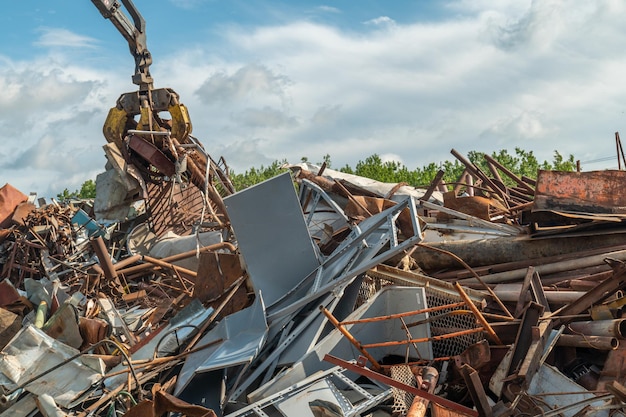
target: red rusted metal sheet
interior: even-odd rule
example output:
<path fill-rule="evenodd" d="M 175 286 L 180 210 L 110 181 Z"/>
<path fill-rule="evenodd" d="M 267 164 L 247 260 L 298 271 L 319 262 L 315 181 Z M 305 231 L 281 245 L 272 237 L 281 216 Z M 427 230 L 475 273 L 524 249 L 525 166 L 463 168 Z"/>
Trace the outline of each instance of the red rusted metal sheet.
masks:
<path fill-rule="evenodd" d="M 592 213 L 626 214 L 626 193 L 624 189 L 626 182 L 626 171 L 609 170 L 605 171 L 577 172 L 545 171 L 540 170 L 538 174 L 533 210 L 549 210 Z"/>
<path fill-rule="evenodd" d="M 132 134 L 129 139 L 129 147 L 139 154 L 143 158 L 165 175 L 169 177 L 173 176 L 176 172 L 175 165 L 160 149 L 151 143 L 140 137 Z"/>

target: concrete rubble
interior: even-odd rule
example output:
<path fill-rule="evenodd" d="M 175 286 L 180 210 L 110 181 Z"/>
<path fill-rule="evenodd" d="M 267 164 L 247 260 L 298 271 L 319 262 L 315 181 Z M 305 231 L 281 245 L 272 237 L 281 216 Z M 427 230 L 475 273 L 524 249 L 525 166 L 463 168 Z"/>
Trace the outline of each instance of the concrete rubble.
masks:
<path fill-rule="evenodd" d="M 108 173 L 98 178 L 97 199 L 57 202 L 26 195 L 7 184 L 0 189 L 0 416 L 165 416 L 624 416 L 626 397 L 626 321 L 624 317 L 626 279 L 625 198 L 619 187 L 626 179 L 625 171 L 564 172 L 540 171 L 536 179 L 519 178 L 487 156 L 491 172 L 485 173 L 452 149 L 466 170 L 455 184 L 443 184 L 439 174 L 428 189 L 417 189 L 404 184 L 386 184 L 306 163 L 285 166 L 283 174 L 243 190 L 233 190 L 225 161 L 215 163 L 195 138 L 195 146 L 179 147 L 177 157 L 196 161 L 205 173 L 195 182 L 179 168 L 167 167 L 173 153 L 159 154 L 157 170 L 153 155 L 124 152 L 112 141 L 105 146 Z"/>

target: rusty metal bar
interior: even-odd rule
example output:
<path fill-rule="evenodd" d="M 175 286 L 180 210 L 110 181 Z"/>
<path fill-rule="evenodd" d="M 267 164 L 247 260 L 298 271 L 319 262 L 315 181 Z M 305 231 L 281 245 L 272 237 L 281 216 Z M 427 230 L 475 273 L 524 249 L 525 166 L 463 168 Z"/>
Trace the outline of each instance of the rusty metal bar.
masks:
<path fill-rule="evenodd" d="M 600 302 L 612 295 L 618 290 L 626 287 L 626 265 L 622 262 L 606 259 L 614 271 L 612 276 L 598 284 L 594 289 L 590 290 L 578 299 L 556 311 L 551 316 L 556 318 L 555 323 L 555 327 L 569 323 L 572 319 L 564 318 L 560 318 L 557 316 L 568 316 L 580 314 L 596 303 Z"/>
<path fill-rule="evenodd" d="M 429 200 L 435 190 L 438 186 L 442 179 L 445 174 L 444 170 L 439 170 L 428 188 L 425 193 L 421 198 L 422 200 L 427 201 Z"/>
<path fill-rule="evenodd" d="M 391 386 L 421 397 L 447 408 L 464 413 L 472 417 L 479 417 L 478 412 L 469 408 L 447 399 L 438 396 L 412 386 L 405 384 L 361 366 L 356 365 L 330 355 L 326 354 L 323 359 L 325 361 L 371 379 L 379 381 Z"/>
<path fill-rule="evenodd" d="M 355 198 L 337 179 L 334 179 L 334 182 L 345 195 L 345 197 L 352 201 L 354 203 L 369 216 L 371 217 L 372 213 Z"/>
<path fill-rule="evenodd" d="M 497 195 L 501 198 L 503 202 L 507 200 L 506 194 L 498 187 L 493 183 L 493 181 L 476 166 L 472 162 L 468 160 L 454 149 L 452 149 L 451 152 L 468 170 L 471 174 L 480 179 L 487 185 L 491 188 L 493 193 Z"/>
<path fill-rule="evenodd" d="M 468 364 L 463 364 L 460 368 L 460 372 L 467 386 L 471 398 L 481 417 L 491 417 L 493 413 L 483 386 L 477 371 Z"/>
<path fill-rule="evenodd" d="M 199 250 L 192 250 L 160 259 L 160 261 L 170 263 L 195 256 L 199 253 L 214 251 L 222 249 L 227 249 L 234 253 L 237 249 L 231 242 L 221 242 L 219 243 L 199 248 Z M 120 269 L 118 272 L 127 276 L 143 270 L 153 268 L 153 264 L 145 263 L 143 264 L 134 266 L 124 269 Z"/>
<path fill-rule="evenodd" d="M 146 262 L 151 263 L 158 266 L 176 271 L 192 277 L 197 277 L 197 272 L 181 267 L 171 263 L 165 262 L 161 260 L 147 256 L 143 256 L 142 259 Z"/>
<path fill-rule="evenodd" d="M 371 348 L 382 347 L 395 346 L 418 343 L 423 343 L 431 341 L 438 341 L 480 332 L 486 330 L 481 327 L 471 329 L 455 332 L 447 333 L 443 335 L 440 335 L 416 339 L 397 341 L 393 341 L 374 343 L 363 345 L 358 344 L 363 348 Z"/>
<path fill-rule="evenodd" d="M 381 371 L 382 369 L 381 365 L 368 353 L 363 345 L 351 335 L 347 329 L 333 316 L 331 312 L 322 305 L 318 308 L 336 328 L 369 360 L 372 365 L 377 371 Z"/>
<path fill-rule="evenodd" d="M 432 307 L 413 311 L 409 312 L 400 313 L 389 315 L 356 320 L 339 322 L 339 324 L 344 326 L 349 325 L 361 323 L 368 323 L 381 321 L 410 316 L 420 314 L 438 311 L 450 308 L 455 308 L 464 306 L 466 304 L 463 302 L 456 303 Z"/>
<path fill-rule="evenodd" d="M 490 163 L 494 165 L 515 182 L 521 187 L 525 189 L 530 195 L 534 195 L 535 190 L 526 183 L 520 178 L 507 168 L 501 164 L 496 160 L 490 156 L 484 153 L 484 158 Z"/>
<path fill-rule="evenodd" d="M 479 322 L 495 342 L 500 345 L 504 345 L 488 322 L 469 297 L 462 288 L 458 282 L 454 284 L 455 288 L 468 307 L 470 308 Z M 509 312 L 506 309 L 505 312 Z"/>
<path fill-rule="evenodd" d="M 117 271 L 135 263 L 141 260 L 141 255 L 137 254 L 138 255 L 133 255 L 120 261 L 115 264 L 114 265 L 114 269 Z"/>

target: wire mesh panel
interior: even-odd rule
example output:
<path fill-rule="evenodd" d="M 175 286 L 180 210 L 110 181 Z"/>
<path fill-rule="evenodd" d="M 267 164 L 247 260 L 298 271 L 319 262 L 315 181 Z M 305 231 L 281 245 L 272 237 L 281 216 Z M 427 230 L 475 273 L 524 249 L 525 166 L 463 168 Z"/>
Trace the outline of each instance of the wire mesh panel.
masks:
<path fill-rule="evenodd" d="M 394 285 L 415 287 L 424 286 L 428 307 L 430 308 L 462 302 L 461 297 L 428 285 L 420 285 L 412 281 L 379 273 L 375 271 L 368 271 L 359 292 L 357 303 L 362 304 L 370 298 L 378 291 L 385 286 Z M 429 322 L 432 337 L 460 331 L 474 329 L 479 327 L 474 316 L 466 307 L 461 307 L 448 308 L 428 313 L 430 317 Z M 447 357 L 457 355 L 463 352 L 467 347 L 485 338 L 482 331 L 449 338 L 431 341 L 435 358 Z"/>

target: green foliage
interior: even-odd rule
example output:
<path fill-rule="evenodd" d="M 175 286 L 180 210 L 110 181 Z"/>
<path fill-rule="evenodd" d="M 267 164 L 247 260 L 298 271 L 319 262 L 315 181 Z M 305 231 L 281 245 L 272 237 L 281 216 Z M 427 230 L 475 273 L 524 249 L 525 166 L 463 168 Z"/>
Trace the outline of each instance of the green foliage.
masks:
<path fill-rule="evenodd" d="M 232 173 L 231 177 L 231 181 L 236 191 L 239 191 L 271 178 L 287 170 L 281 166 L 287 163 L 286 159 L 281 161 L 275 161 L 267 167 L 261 166 L 258 168 L 253 167 L 241 174 Z M 304 163 L 305 158 L 302 158 Z"/>
<path fill-rule="evenodd" d="M 398 183 L 403 182 L 415 187 L 428 187 L 434 179 L 439 170 L 444 170 L 443 180 L 448 184 L 453 184 L 459 180 L 466 167 L 456 159 L 452 161 L 447 160 L 439 164 L 432 162 L 422 167 L 411 170 L 399 162 L 395 161 L 383 161 L 379 155 L 375 154 L 357 163 L 354 169 L 347 164 L 338 171 L 390 183 Z M 515 154 L 511 156 L 506 149 L 494 152 L 490 156 L 518 177 L 536 178 L 539 169 L 545 170 L 572 171 L 576 170 L 576 165 L 573 154 L 566 158 L 557 151 L 554 151 L 553 161 L 539 162 L 532 151 L 526 151 L 515 147 Z M 272 162 L 269 166 L 253 167 L 241 174 L 232 173 L 231 180 L 236 190 L 241 190 L 271 178 L 285 171 L 281 166 L 288 164 L 286 160 Z M 67 188 L 61 193 L 57 194 L 57 198 L 61 201 L 77 198 L 95 198 L 95 182 L 91 180 L 86 180 L 78 191 L 70 192 Z M 466 157 L 488 176 L 492 178 L 493 174 L 482 152 L 470 151 Z M 500 171 L 500 176 L 508 187 L 516 184 Z M 327 167 L 331 167 L 331 156 L 327 154 L 322 157 Z M 301 161 L 306 163 L 310 160 L 306 157 L 302 157 Z"/>
<path fill-rule="evenodd" d="M 396 161 L 383 161 L 379 155 L 374 154 L 358 162 L 354 168 L 346 165 L 338 170 L 344 173 L 353 174 L 383 182 L 394 183 L 403 182 L 416 187 L 428 187 L 434 179 L 440 169 L 444 171 L 443 181 L 451 185 L 460 179 L 465 167 L 461 162 L 455 159 L 451 161 L 447 160 L 439 164 L 432 162 L 422 167 L 411 170 L 401 163 Z M 539 162 L 532 151 L 515 148 L 515 152 L 512 156 L 506 149 L 491 153 L 491 157 L 518 177 L 536 178 L 539 169 L 548 170 L 573 171 L 576 167 L 574 156 L 570 155 L 566 160 L 559 152 L 555 151 L 553 161 Z M 280 166 L 287 162 L 284 160 L 280 162 L 276 161 L 267 167 L 252 168 L 243 174 L 236 174 L 231 177 L 237 191 L 270 178 L 284 171 Z M 482 152 L 471 151 L 467 153 L 467 158 L 489 177 L 494 176 Z M 507 186 L 515 186 L 514 181 L 498 170 L 499 175 Z M 331 156 L 327 154 L 322 157 L 327 167 L 331 166 Z M 301 162 L 308 162 L 310 158 L 302 157 Z"/>
<path fill-rule="evenodd" d="M 73 199 L 90 199 L 95 198 L 96 194 L 96 186 L 95 181 L 90 179 L 84 182 L 81 186 L 80 190 L 76 190 L 71 192 L 66 188 L 60 193 L 57 194 L 57 199 L 62 202 L 67 201 Z"/>

